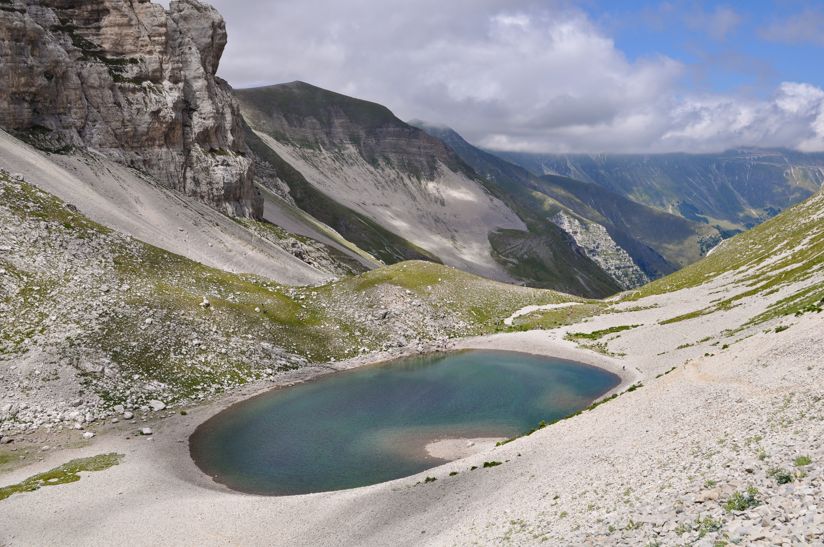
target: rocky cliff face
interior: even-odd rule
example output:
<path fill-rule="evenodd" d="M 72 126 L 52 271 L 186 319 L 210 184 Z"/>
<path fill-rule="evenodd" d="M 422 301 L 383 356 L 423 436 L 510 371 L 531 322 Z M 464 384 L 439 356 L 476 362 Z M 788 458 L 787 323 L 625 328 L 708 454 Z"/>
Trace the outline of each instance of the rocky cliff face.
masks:
<path fill-rule="evenodd" d="M 632 289 L 648 283 L 650 279 L 638 266 L 627 252 L 613 240 L 606 228 L 599 224 L 581 219 L 563 211 L 559 211 L 550 219 L 557 225 L 573 237 L 577 244 L 583 249 L 587 256 L 613 277 L 623 289 Z"/>
<path fill-rule="evenodd" d="M 39 146 L 59 153 L 75 147 L 92 149 L 150 175 L 163 184 L 196 197 L 231 215 L 260 216 L 263 203 L 253 187 L 252 162 L 247 156 L 239 112 L 228 84 L 215 76 L 227 38 L 224 20 L 213 8 L 196 0 L 172 0 L 169 10 L 145 0 L 0 0 L 0 126 Z"/>

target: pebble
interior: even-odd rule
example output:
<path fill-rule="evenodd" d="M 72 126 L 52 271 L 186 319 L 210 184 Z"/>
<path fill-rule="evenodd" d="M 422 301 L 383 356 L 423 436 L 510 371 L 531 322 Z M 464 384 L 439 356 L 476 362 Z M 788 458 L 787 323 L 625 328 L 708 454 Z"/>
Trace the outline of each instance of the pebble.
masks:
<path fill-rule="evenodd" d="M 157 412 L 158 411 L 164 410 L 166 407 L 165 403 L 159 400 L 149 400 L 149 405 L 153 411 Z"/>
<path fill-rule="evenodd" d="M 153 430 L 152 429 L 148 427 L 145 427 L 140 430 L 141 435 L 148 436 L 152 435 L 153 434 Z"/>
<path fill-rule="evenodd" d="M 95 437 L 95 433 L 87 431 L 88 432 L 84 432 L 82 436 L 83 436 L 84 439 L 90 439 L 94 437 Z"/>

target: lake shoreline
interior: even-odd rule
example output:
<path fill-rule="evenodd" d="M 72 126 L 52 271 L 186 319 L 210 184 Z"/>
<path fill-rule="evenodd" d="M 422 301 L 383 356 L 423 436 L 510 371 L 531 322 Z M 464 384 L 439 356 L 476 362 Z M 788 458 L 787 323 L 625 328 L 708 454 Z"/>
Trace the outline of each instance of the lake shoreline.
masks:
<path fill-rule="evenodd" d="M 255 383 L 188 409 L 185 417 L 177 409 L 151 413 L 152 419 L 137 424 L 95 425 L 96 438 L 40 452 L 40 446 L 24 441 L 37 455 L 38 462 L 3 473 L 1 484 L 13 484 L 77 458 L 115 452 L 126 455 L 121 464 L 100 473 L 84 473 L 78 482 L 13 496 L 0 504 L 0 514 L 13 524 L 2 539 L 11 544 L 54 544 L 77 537 L 73 544 L 233 543 L 295 545 L 384 544 L 495 544 L 511 536 L 512 522 L 522 520 L 553 543 L 600 544 L 616 538 L 607 527 L 612 525 L 634 544 L 645 544 L 644 530 L 674 540 L 673 527 L 710 515 L 724 515 L 721 505 L 729 494 L 756 482 L 767 508 L 787 499 L 766 474 L 775 461 L 788 467 L 799 454 L 810 454 L 816 467 L 824 458 L 820 422 L 809 410 L 811 400 L 820 400 L 820 364 L 821 317 L 812 313 L 789 321 L 790 328 L 779 333 L 760 324 L 724 341 L 726 327 L 744 323 L 782 298 L 744 300 L 740 306 L 691 321 L 672 323 L 666 320 L 703 309 L 728 285 L 719 282 L 684 292 L 655 296 L 618 306 L 613 312 L 554 330 L 492 335 L 453 341 L 427 350 L 478 349 L 510 350 L 554 356 L 604 368 L 624 378 L 613 393 L 643 380 L 643 387 L 589 411 L 502 446 L 401 479 L 348 490 L 295 496 L 261 496 L 229 490 L 202 473 L 189 457 L 188 436 L 210 416 L 257 393 L 332 372 L 396 358 L 402 353 L 365 356 L 354 362 L 311 367 L 283 374 L 276 383 Z M 580 348 L 563 338 L 567 333 L 601 331 L 626 325 L 640 326 L 605 339 L 609 351 L 627 355 L 619 359 Z M 655 516 L 664 511 L 665 517 L 628 530 L 625 525 L 645 517 L 625 502 L 629 488 Z M 767 417 L 773 423 L 798 423 L 798 427 L 763 429 Z M 155 431 L 149 438 L 135 434 L 144 424 Z M 754 456 L 762 447 L 772 458 L 764 463 Z M 705 451 L 684 450 L 689 447 L 712 447 L 711 460 Z M 502 465 L 483 468 L 486 461 L 500 461 Z M 586 528 L 596 519 L 603 519 L 597 529 Z M 709 492 L 705 480 L 719 481 Z M 514 539 L 528 541 L 533 535 L 516 535 Z M 426 352 L 419 347 L 405 355 Z M 785 394 L 798 393 L 791 402 Z"/>
<path fill-rule="evenodd" d="M 476 349 L 511 351 L 574 361 L 578 363 L 603 369 L 620 377 L 620 383 L 597 400 L 603 399 L 624 390 L 639 379 L 641 373 L 616 359 L 577 347 L 574 343 L 563 339 L 562 332 L 555 330 L 495 334 L 451 340 L 446 342 L 360 356 L 344 361 L 309 366 L 286 372 L 270 381 L 254 382 L 185 409 L 185 416 L 175 409 L 150 414 L 136 423 L 101 424 L 96 430 L 96 438 L 82 446 L 64 441 L 71 432 L 55 432 L 29 443 L 34 451 L 40 444 L 50 444 L 53 449 L 43 453 L 41 461 L 10 470 L 3 474 L 3 483 L 13 484 L 39 472 L 58 466 L 73 458 L 93 456 L 104 452 L 115 452 L 127 455 L 120 467 L 137 466 L 145 473 L 169 477 L 195 488 L 207 497 L 228 495 L 246 498 L 267 498 L 271 499 L 339 495 L 384 487 L 408 481 L 409 477 L 352 489 L 295 496 L 277 496 L 243 493 L 214 480 L 197 466 L 190 453 L 189 439 L 196 429 L 213 417 L 234 405 L 276 389 L 289 387 L 336 373 L 384 363 L 398 359 L 434 353 Z M 141 473 L 133 470 L 125 476 L 123 487 L 129 489 L 139 486 Z M 453 465 L 461 459 L 443 463 L 426 471 L 433 474 L 445 466 Z M 172 493 L 173 487 L 158 483 L 154 486 L 161 493 Z M 138 428 L 151 427 L 154 435 L 144 437 L 139 434 Z M 498 448 L 484 446 L 485 450 L 468 457 L 484 453 L 493 454 Z"/>
<path fill-rule="evenodd" d="M 285 388 L 274 388 L 234 404 L 200 424 L 189 438 L 189 452 L 195 464 L 214 480 L 242 492 L 275 495 L 286 493 L 291 495 L 359 487 L 402 478 L 494 447 L 498 441 L 525 433 L 544 421 L 554 422 L 583 409 L 622 382 L 619 376 L 600 367 L 559 357 L 511 350 L 458 348 L 447 352 L 424 352 L 420 355 L 346 369 L 343 374 L 325 374 Z"/>
<path fill-rule="evenodd" d="M 456 461 L 494 448 L 498 442 L 505 440 L 503 437 L 496 437 L 466 438 L 461 437 L 459 438 L 447 438 L 434 441 L 426 444 L 424 448 L 428 456 L 448 462 Z"/>

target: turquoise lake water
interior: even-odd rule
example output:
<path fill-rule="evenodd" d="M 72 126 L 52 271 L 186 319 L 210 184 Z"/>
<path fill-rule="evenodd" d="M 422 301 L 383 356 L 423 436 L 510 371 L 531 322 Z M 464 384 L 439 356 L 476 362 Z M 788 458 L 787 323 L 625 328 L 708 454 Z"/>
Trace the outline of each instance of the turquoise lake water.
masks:
<path fill-rule="evenodd" d="M 513 352 L 473 350 L 405 359 L 330 375 L 292 387 L 277 389 L 235 405 L 202 424 L 190 438 L 191 453 L 198 466 L 217 481 L 242 492 L 275 495 L 290 495 L 352 488 L 405 477 L 445 462 L 427 455 L 424 446 L 433 440 L 458 437 L 508 437 L 528 431 L 544 420 L 549 422 L 580 410 L 620 383 L 616 375 L 597 368 L 568 361 Z"/>

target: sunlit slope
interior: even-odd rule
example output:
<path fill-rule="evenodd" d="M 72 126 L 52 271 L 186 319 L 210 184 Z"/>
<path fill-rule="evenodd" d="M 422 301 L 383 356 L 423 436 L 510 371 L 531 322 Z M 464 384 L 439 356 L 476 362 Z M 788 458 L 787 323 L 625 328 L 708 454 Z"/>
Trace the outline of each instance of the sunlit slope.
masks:
<path fill-rule="evenodd" d="M 824 193 L 820 192 L 812 197 L 751 230 L 726 241 L 703 260 L 669 276 L 627 294 L 627 299 L 636 299 L 652 295 L 667 293 L 698 286 L 713 280 L 725 279 L 739 287 L 733 295 L 720 299 L 697 315 L 734 306 L 743 299 L 774 294 L 782 289 L 792 288 L 791 294 L 771 306 L 769 310 L 755 320 L 761 320 L 778 315 L 794 314 L 820 302 L 824 296 L 824 285 L 814 282 L 816 275 L 824 269 Z"/>

